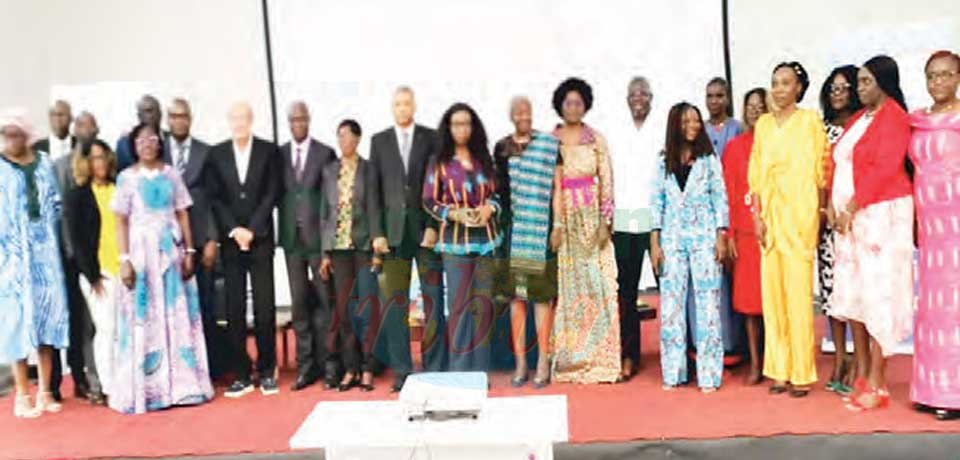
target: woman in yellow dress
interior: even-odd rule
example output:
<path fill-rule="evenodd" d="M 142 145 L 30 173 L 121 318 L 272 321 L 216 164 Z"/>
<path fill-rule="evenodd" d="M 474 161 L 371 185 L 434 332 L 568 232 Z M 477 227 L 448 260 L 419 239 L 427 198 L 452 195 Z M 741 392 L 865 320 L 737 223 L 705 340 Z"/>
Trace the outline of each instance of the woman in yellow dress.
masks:
<path fill-rule="evenodd" d="M 813 301 L 813 264 L 818 236 L 820 217 L 825 205 L 820 202 L 820 190 L 826 188 L 827 142 L 821 117 L 816 111 L 797 107 L 809 86 L 809 75 L 798 62 L 780 63 L 774 70 L 771 91 L 773 112 L 763 115 L 756 124 L 754 143 L 749 166 L 750 204 L 762 248 L 761 267 L 763 312 L 765 331 L 764 375 L 774 381 L 769 393 L 780 394 L 789 391 L 792 397 L 805 397 L 817 379 L 814 357 Z"/>

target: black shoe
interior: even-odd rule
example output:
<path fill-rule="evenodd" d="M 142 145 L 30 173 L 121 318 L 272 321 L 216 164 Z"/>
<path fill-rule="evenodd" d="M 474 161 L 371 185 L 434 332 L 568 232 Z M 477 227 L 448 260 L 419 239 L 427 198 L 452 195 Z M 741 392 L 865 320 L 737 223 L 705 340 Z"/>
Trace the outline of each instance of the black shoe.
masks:
<path fill-rule="evenodd" d="M 511 386 L 514 388 L 519 388 L 525 386 L 528 381 L 528 378 L 526 374 L 522 375 L 524 376 L 514 376 L 511 381 Z"/>
<path fill-rule="evenodd" d="M 401 377 L 397 377 L 397 378 L 394 382 L 391 388 L 391 393 L 399 393 L 402 389 L 404 385 L 406 379 L 406 375 Z"/>
<path fill-rule="evenodd" d="M 106 396 L 100 392 L 92 392 L 88 394 L 88 400 L 92 405 L 99 406 L 106 406 L 107 404 Z"/>
<path fill-rule="evenodd" d="M 245 380 L 237 380 L 232 383 L 225 392 L 224 396 L 228 398 L 239 398 L 244 396 L 254 391 L 254 388 L 252 384 L 249 380 L 243 379 Z"/>
<path fill-rule="evenodd" d="M 74 389 L 74 397 L 77 399 L 88 399 L 91 392 L 89 386 L 83 383 L 76 383 Z"/>
<path fill-rule="evenodd" d="M 261 393 L 265 396 L 275 395 L 279 393 L 279 388 L 276 379 L 271 377 L 261 378 L 260 385 Z"/>
<path fill-rule="evenodd" d="M 341 378 L 340 372 L 338 368 L 339 367 L 336 362 L 327 362 L 325 366 L 324 377 L 324 389 L 329 390 L 337 389 L 339 386 L 339 382 Z"/>
<path fill-rule="evenodd" d="M 960 411 L 954 410 L 940 409 L 936 409 L 935 414 L 936 418 L 941 421 L 947 421 L 954 420 L 960 418 Z"/>
<path fill-rule="evenodd" d="M 362 382 L 359 386 L 361 392 L 372 392 L 375 388 L 373 384 L 362 384 Z"/>
<path fill-rule="evenodd" d="M 348 383 L 340 383 L 338 387 L 338 392 L 346 392 L 358 386 L 360 382 L 359 378 L 355 378 L 351 379 Z"/>
<path fill-rule="evenodd" d="M 309 375 L 301 375 L 297 377 L 295 383 L 291 387 L 291 391 L 300 391 L 312 385 L 316 382 L 317 378 Z"/>

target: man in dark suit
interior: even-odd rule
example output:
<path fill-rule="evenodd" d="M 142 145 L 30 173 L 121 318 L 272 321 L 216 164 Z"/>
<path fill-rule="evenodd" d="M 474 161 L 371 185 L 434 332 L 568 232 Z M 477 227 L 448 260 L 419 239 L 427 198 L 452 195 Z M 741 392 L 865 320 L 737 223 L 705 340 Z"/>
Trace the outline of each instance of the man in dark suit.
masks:
<path fill-rule="evenodd" d="M 142 96 L 138 101 L 136 105 L 137 117 L 140 123 L 151 125 L 155 127 L 157 132 L 161 132 L 160 126 L 162 114 L 159 101 L 151 95 L 147 94 Z M 125 134 L 118 139 L 116 149 L 118 168 L 118 173 L 131 166 L 135 163 L 131 145 L 127 135 Z M 162 133 L 166 135 L 169 133 Z"/>
<path fill-rule="evenodd" d="M 189 103 L 184 99 L 175 97 L 168 108 L 167 115 L 170 132 L 164 140 L 163 161 L 177 169 L 189 191 L 193 204 L 189 211 L 189 217 L 195 252 L 193 254 L 196 269 L 196 277 L 211 378 L 215 380 L 223 373 L 224 337 L 216 323 L 215 310 L 216 303 L 214 267 L 217 257 L 219 240 L 210 200 L 204 177 L 204 171 L 210 149 L 209 145 L 191 136 L 192 113 Z"/>
<path fill-rule="evenodd" d="M 427 219 L 421 203 L 422 186 L 426 167 L 435 148 L 436 134 L 434 130 L 414 123 L 415 101 L 413 90 L 402 86 L 394 93 L 393 110 L 395 125 L 374 135 L 371 140 L 371 151 L 369 159 L 375 178 L 375 195 L 381 207 L 386 236 L 374 239 L 374 251 L 385 256 L 382 274 L 380 278 L 381 306 L 383 314 L 381 341 L 386 341 L 388 360 L 396 378 L 391 390 L 398 393 L 412 369 L 409 342 L 408 311 L 411 265 L 415 258 L 424 301 L 424 309 L 428 323 L 424 330 L 444 332 L 442 264 L 439 256 L 431 249 L 436 242 L 436 225 L 431 219 Z M 445 338 L 443 332 L 424 337 L 424 367 L 430 371 L 443 371 L 446 353 Z"/>
<path fill-rule="evenodd" d="M 310 114 L 307 105 L 300 100 L 289 106 L 288 115 L 292 140 L 281 147 L 283 192 L 279 212 L 279 243 L 284 249 L 292 301 L 293 325 L 297 342 L 296 354 L 298 374 L 291 390 L 299 391 L 315 382 L 323 374 L 328 389 L 335 387 L 338 382 L 338 368 L 331 339 L 336 336 L 330 331 L 332 308 L 329 302 L 329 292 L 319 273 L 322 258 L 321 241 L 320 201 L 322 190 L 322 172 L 325 166 L 337 157 L 332 148 L 309 137 Z M 310 295 L 311 291 L 317 295 L 313 299 Z"/>
<path fill-rule="evenodd" d="M 280 157 L 276 145 L 253 136 L 251 128 L 253 119 L 252 109 L 247 103 L 237 103 L 230 109 L 229 116 L 232 138 L 213 147 L 209 154 L 207 166 L 207 185 L 219 233 L 225 277 L 227 329 L 236 378 L 224 395 L 233 398 L 241 397 L 253 391 L 251 376 L 251 362 L 246 347 L 247 328 L 246 319 L 247 273 L 251 277 L 257 349 L 257 370 L 259 375 L 261 392 L 266 396 L 279 393 L 276 378 L 276 315 L 273 268 L 273 259 L 275 247 L 272 214 L 277 202 L 280 184 L 278 170 Z"/>

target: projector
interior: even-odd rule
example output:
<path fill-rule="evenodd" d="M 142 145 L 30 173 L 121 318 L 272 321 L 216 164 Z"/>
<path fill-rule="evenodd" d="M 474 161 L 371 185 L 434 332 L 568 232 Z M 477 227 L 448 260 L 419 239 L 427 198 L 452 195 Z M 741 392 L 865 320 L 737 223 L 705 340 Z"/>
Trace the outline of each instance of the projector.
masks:
<path fill-rule="evenodd" d="M 477 419 L 487 398 L 488 383 L 486 372 L 445 372 L 443 373 L 420 373 L 411 375 L 407 378 L 399 396 L 399 401 L 403 409 L 403 414 L 409 421 L 432 420 L 436 421 L 467 418 Z"/>

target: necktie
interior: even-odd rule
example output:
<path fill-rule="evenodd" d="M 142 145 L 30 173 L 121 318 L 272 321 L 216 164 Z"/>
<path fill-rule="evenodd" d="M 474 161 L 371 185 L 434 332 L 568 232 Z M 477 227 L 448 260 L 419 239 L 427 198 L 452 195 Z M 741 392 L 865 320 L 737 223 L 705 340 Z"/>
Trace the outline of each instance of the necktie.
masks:
<path fill-rule="evenodd" d="M 301 148 L 297 146 L 296 150 L 294 164 L 295 175 L 297 182 L 300 182 L 302 178 L 302 167 Z"/>
<path fill-rule="evenodd" d="M 178 146 L 178 155 L 175 164 L 176 169 L 182 176 L 185 171 L 186 163 L 186 147 L 182 144 Z"/>
<path fill-rule="evenodd" d="M 409 170 L 408 169 L 408 165 L 410 149 L 409 134 L 408 130 L 402 132 L 401 150 L 401 154 L 405 171 Z"/>

